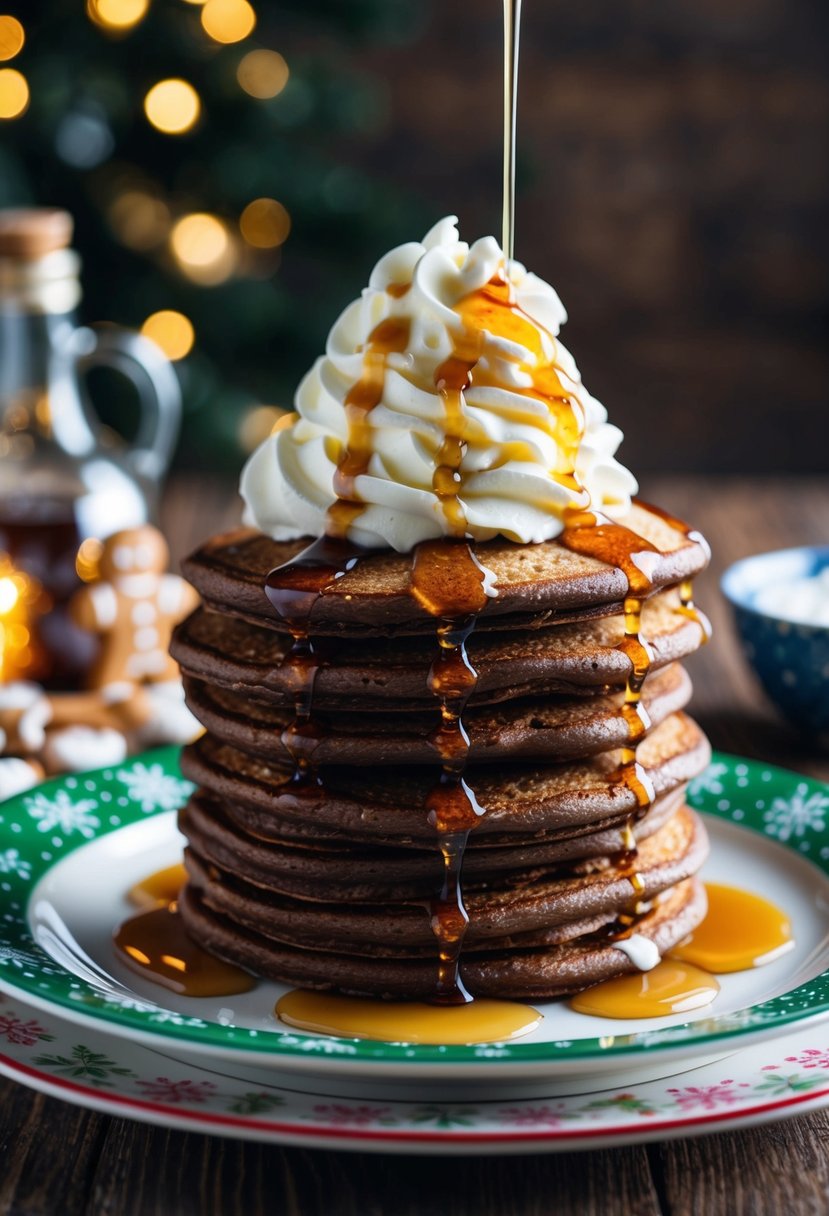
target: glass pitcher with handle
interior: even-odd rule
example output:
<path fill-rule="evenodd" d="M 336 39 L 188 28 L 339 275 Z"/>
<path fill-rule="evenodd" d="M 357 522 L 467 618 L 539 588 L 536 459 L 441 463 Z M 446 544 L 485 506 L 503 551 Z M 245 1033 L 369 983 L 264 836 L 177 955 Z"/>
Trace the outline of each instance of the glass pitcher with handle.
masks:
<path fill-rule="evenodd" d="M 74 314 L 81 297 L 78 256 L 70 247 L 73 221 L 68 213 L 54 209 L 0 211 L 0 579 L 10 577 L 29 604 L 28 619 L 16 636 L 22 648 L 14 669 L 53 687 L 74 687 L 91 660 L 92 641 L 72 624 L 65 607 L 94 559 L 96 545 L 110 534 L 152 520 L 159 489 L 177 438 L 181 412 L 180 383 L 171 365 L 155 344 L 138 334 L 108 326 L 94 329 L 78 326 Z M 132 381 L 139 397 L 140 419 L 135 439 L 127 446 L 98 421 L 84 390 L 84 373 L 98 364 L 116 368 Z"/>

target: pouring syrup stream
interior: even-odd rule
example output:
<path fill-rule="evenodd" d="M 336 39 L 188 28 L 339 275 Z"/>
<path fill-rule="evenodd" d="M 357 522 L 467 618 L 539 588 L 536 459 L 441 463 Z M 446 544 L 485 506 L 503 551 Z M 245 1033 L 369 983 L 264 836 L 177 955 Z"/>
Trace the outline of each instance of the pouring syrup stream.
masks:
<path fill-rule="evenodd" d="M 521 10 L 522 0 L 504 0 L 504 61 L 503 78 L 504 100 L 503 149 L 503 213 L 502 246 L 508 265 L 514 258 L 515 180 L 518 70 Z"/>

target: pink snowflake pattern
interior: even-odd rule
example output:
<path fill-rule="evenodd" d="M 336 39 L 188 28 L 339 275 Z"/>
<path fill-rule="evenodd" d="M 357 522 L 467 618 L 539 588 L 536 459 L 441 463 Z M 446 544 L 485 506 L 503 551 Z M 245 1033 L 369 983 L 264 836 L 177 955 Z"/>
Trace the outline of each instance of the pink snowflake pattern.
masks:
<path fill-rule="evenodd" d="M 386 1122 L 391 1114 L 390 1107 L 354 1106 L 349 1106 L 341 1104 L 331 1104 L 329 1105 L 318 1105 L 313 1108 L 314 1115 L 326 1123 L 333 1124 L 357 1126 L 366 1126 L 380 1122 Z"/>
<path fill-rule="evenodd" d="M 566 1108 L 564 1103 L 560 1103 L 555 1107 L 547 1105 L 534 1107 L 510 1108 L 501 1108 L 498 1113 L 499 1117 L 517 1127 L 527 1128 L 544 1126 L 549 1127 L 559 1126 L 565 1118 L 574 1116 L 565 1114 Z"/>
<path fill-rule="evenodd" d="M 29 1047 L 35 1045 L 40 1041 L 50 1041 L 53 1037 L 35 1020 L 24 1021 L 10 1013 L 0 1017 L 0 1039 L 4 1039 L 10 1044 Z"/>
<path fill-rule="evenodd" d="M 166 1077 L 158 1077 L 150 1081 L 138 1081 L 137 1086 L 146 1097 L 158 1102 L 174 1104 L 190 1103 L 201 1104 L 209 1100 L 216 1088 L 215 1084 L 210 1082 L 194 1082 L 188 1079 L 174 1081 Z"/>
<path fill-rule="evenodd" d="M 805 1049 L 800 1055 L 785 1057 L 785 1062 L 801 1065 L 805 1069 L 829 1069 L 829 1051 L 816 1049 Z M 766 1068 L 773 1068 L 777 1066 L 773 1065 Z"/>
<path fill-rule="evenodd" d="M 669 1089 L 668 1093 L 672 1095 L 677 1106 L 684 1111 L 694 1108 L 709 1110 L 739 1102 L 743 1096 L 739 1091 L 752 1086 L 747 1082 L 736 1083 L 732 1080 L 725 1080 L 720 1083 L 706 1086 L 691 1086 L 680 1089 Z"/>

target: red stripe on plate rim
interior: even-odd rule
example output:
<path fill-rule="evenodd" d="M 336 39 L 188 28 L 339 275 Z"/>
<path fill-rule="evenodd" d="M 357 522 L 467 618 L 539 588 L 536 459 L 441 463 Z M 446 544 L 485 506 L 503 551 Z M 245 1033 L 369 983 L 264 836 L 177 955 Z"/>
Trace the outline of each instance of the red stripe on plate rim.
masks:
<path fill-rule="evenodd" d="M 310 1137 L 367 1141 L 441 1143 L 534 1142 L 550 1140 L 576 1140 L 605 1137 L 629 1133 L 634 1125 L 629 1123 L 583 1129 L 551 1129 L 537 1132 L 457 1132 L 449 1130 L 441 1132 L 377 1130 L 371 1131 L 333 1127 L 321 1127 L 308 1123 L 288 1123 L 266 1120 L 256 1121 L 243 1117 L 160 1104 L 93 1089 L 38 1070 L 0 1054 L 0 1062 L 12 1072 L 46 1082 L 52 1086 L 116 1106 L 126 1107 L 208 1124 Z M 745 1108 L 673 1120 L 644 1120 L 635 1126 L 645 1131 L 666 1131 L 745 1118 L 781 1110 L 829 1096 L 827 1088 Z"/>

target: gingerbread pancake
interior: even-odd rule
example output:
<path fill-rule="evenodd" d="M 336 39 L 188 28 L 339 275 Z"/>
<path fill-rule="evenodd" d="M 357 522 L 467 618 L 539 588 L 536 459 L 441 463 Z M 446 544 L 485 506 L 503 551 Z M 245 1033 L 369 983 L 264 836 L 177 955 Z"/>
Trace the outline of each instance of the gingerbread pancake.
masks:
<path fill-rule="evenodd" d="M 435 850 L 327 840 L 316 845 L 287 838 L 259 839 L 247 832 L 216 803 L 198 794 L 180 814 L 180 825 L 194 854 L 219 872 L 223 883 L 230 879 L 251 884 L 271 893 L 314 901 L 324 891 L 326 900 L 351 904 L 406 899 L 426 900 L 441 879 L 441 859 Z M 560 869 L 581 874 L 608 869 L 611 859 L 638 847 L 637 872 L 648 866 L 647 856 L 640 847 L 671 823 L 675 829 L 684 794 L 681 789 L 657 801 L 627 834 L 627 818 L 592 825 L 588 831 L 553 834 L 542 840 L 521 838 L 489 848 L 470 848 L 465 857 L 465 890 L 471 892 L 486 887 L 494 889 L 507 882 L 511 888 Z"/>
<path fill-rule="evenodd" d="M 350 768 L 324 769 L 320 787 L 296 791 L 289 767 L 280 767 L 238 750 L 208 734 L 183 751 L 182 772 L 220 804 L 225 815 L 245 831 L 264 840 L 289 837 L 323 845 L 329 839 L 390 843 L 403 847 L 434 847 L 434 830 L 424 809 L 435 776 L 433 770 L 420 768 L 362 770 Z M 468 778 L 486 812 L 469 840 L 469 851 L 521 838 L 528 844 L 568 830 L 589 830 L 594 824 L 623 819 L 639 810 L 631 787 L 619 780 L 620 753 L 612 750 L 579 762 L 470 768 Z M 704 769 L 711 755 L 706 738 L 694 721 L 682 713 L 670 716 L 641 742 L 637 755 L 658 800 L 680 789 Z"/>
<path fill-rule="evenodd" d="M 624 688 L 632 663 L 622 647 L 625 618 L 621 614 L 544 629 L 473 633 L 466 648 L 478 678 L 469 704 L 488 704 L 539 694 L 585 694 L 606 688 Z M 434 637 L 407 636 L 390 639 L 319 641 L 314 652 L 320 664 L 314 682 L 314 701 L 319 710 L 366 710 L 374 707 L 385 712 L 435 706 L 426 680 L 435 655 Z M 284 634 L 202 608 L 176 629 L 171 651 L 186 675 L 278 705 L 292 707 L 295 690 L 290 670 L 283 664 L 291 642 Z M 693 653 L 702 641 L 702 626 L 685 614 L 675 589 L 654 596 L 642 610 L 642 630 L 652 650 L 652 672 Z"/>
<path fill-rule="evenodd" d="M 613 562 L 613 545 L 607 545 L 608 561 L 574 552 L 558 540 L 522 546 L 500 539 L 475 545 L 476 559 L 489 574 L 493 591 L 478 619 L 477 630 L 535 627 L 620 613 L 631 583 L 622 565 Z M 311 623 L 314 634 L 356 637 L 434 633 L 434 620 L 411 594 L 412 555 L 381 551 L 366 551 L 346 573 L 332 581 L 314 606 Z M 265 596 L 264 587 L 269 571 L 292 560 L 310 543 L 308 539 L 281 543 L 249 529 L 214 538 L 183 563 L 183 572 L 210 608 L 275 630 L 281 627 Z M 710 551 L 700 535 L 648 505 L 637 503 L 621 523 L 641 540 L 641 560 L 633 563 L 647 572 L 650 589 L 655 592 L 693 577 L 705 567 Z"/>
<path fill-rule="evenodd" d="M 574 698 L 539 697 L 470 709 L 464 716 L 464 725 L 469 737 L 469 762 L 473 764 L 525 759 L 563 760 L 587 756 L 627 744 L 630 727 L 619 712 L 624 693 Z M 440 756 L 433 738 L 440 717 L 423 712 L 400 715 L 360 714 L 340 715 L 320 712 L 316 717 L 316 740 L 313 752 L 315 764 L 380 765 L 440 764 Z M 214 737 L 253 754 L 285 765 L 291 758 L 282 737 L 293 718 L 293 713 L 187 677 L 184 682 L 187 707 Z M 643 707 L 654 726 L 686 705 L 691 695 L 691 681 L 681 666 L 675 663 L 649 677 L 642 695 Z"/>
<path fill-rule="evenodd" d="M 179 907 L 186 927 L 212 953 L 257 974 L 295 986 L 396 999 L 427 999 L 435 993 L 436 963 L 433 957 L 394 958 L 386 951 L 378 955 L 346 953 L 338 943 L 328 950 L 283 942 L 242 925 L 209 907 L 202 891 L 194 881 L 183 890 Z M 463 953 L 460 972 L 465 986 L 473 996 L 535 1000 L 555 999 L 613 977 L 638 970 L 603 927 L 592 929 L 571 941 L 542 945 L 490 942 L 490 947 Z M 688 935 L 704 917 L 706 906 L 704 887 L 692 878 L 669 887 L 651 909 L 637 918 L 635 933 L 654 942 L 661 955 Z"/>

